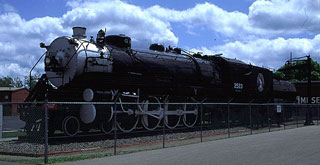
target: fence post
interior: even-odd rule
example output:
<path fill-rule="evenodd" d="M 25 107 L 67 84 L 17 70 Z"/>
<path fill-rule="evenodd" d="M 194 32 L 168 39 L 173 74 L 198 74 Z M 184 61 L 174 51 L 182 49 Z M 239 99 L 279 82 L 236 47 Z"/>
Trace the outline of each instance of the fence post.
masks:
<path fill-rule="evenodd" d="M 252 122 L 252 108 L 250 103 L 249 106 L 249 111 L 250 115 L 249 113 L 250 117 L 249 115 L 250 123 L 250 134 L 252 135 L 253 132 L 252 131 L 253 127 Z"/>
<path fill-rule="evenodd" d="M 0 139 L 2 138 L 2 134 L 3 120 L 3 106 L 4 105 L 0 104 Z"/>
<path fill-rule="evenodd" d="M 203 124 L 203 104 L 201 101 L 201 103 L 200 107 L 201 105 L 200 114 L 201 112 L 200 121 L 201 119 L 200 123 L 201 135 L 200 133 L 201 141 L 202 143 L 203 141 L 203 126 L 202 128 Z"/>
<path fill-rule="evenodd" d="M 44 164 L 47 164 L 48 162 L 48 99 L 46 98 L 44 103 L 45 105 L 44 104 L 45 110 L 45 132 L 44 130 L 45 134 L 45 153 Z"/>
<path fill-rule="evenodd" d="M 269 111 L 269 106 L 271 105 L 267 105 L 267 112 L 268 124 L 268 128 L 269 132 L 271 132 L 270 123 L 270 119 L 271 121 L 270 116 L 269 112 L 270 113 Z"/>
<path fill-rule="evenodd" d="M 228 126 L 228 138 L 230 138 L 230 103 L 228 103 L 227 113 L 228 115 L 228 120 L 227 118 L 228 122 L 227 120 Z"/>
<path fill-rule="evenodd" d="M 299 127 L 298 124 L 298 104 L 295 109 L 296 111 L 296 121 L 297 129 Z"/>
<path fill-rule="evenodd" d="M 285 109 L 283 107 L 283 120 L 284 130 L 286 130 L 285 116 Z"/>
<path fill-rule="evenodd" d="M 166 107 L 166 103 L 164 101 L 163 115 L 163 127 L 162 131 L 163 135 L 163 140 L 162 138 L 163 142 L 163 148 L 165 148 L 165 118 L 166 120 L 165 112 L 166 108 L 164 107 Z"/>
<path fill-rule="evenodd" d="M 317 121 L 317 125 L 319 125 L 319 116 L 320 118 L 319 111 L 319 104 L 317 107 L 318 116 Z"/>
<path fill-rule="evenodd" d="M 114 155 L 116 155 L 116 154 L 117 150 L 116 152 L 117 144 L 117 124 L 116 126 L 117 120 L 117 114 L 116 103 L 116 99 L 114 102 L 114 109 L 113 107 L 114 113 Z"/>

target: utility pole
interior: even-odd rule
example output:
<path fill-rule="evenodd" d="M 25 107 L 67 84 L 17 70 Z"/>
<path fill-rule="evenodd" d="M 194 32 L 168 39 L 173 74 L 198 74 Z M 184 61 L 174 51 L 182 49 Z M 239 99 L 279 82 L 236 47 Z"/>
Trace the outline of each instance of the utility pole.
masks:
<path fill-rule="evenodd" d="M 310 55 L 305 56 L 296 58 L 292 58 L 292 53 L 290 53 L 290 60 L 287 61 L 287 64 L 290 64 L 294 62 L 302 61 L 304 62 L 300 64 L 296 64 L 292 66 L 288 65 L 287 67 L 281 68 L 280 67 L 279 71 L 298 70 L 300 69 L 307 70 L 307 104 L 312 104 L 311 103 L 311 78 L 312 66 L 311 59 Z M 312 114 L 312 112 L 309 105 L 307 105 L 305 125 L 313 125 Z M 306 58 L 308 59 L 305 59 Z"/>
<path fill-rule="evenodd" d="M 307 58 L 307 90 L 308 104 L 309 104 L 311 104 L 311 74 L 312 70 L 311 59 L 310 55 L 306 56 Z M 310 110 L 309 105 L 307 106 L 306 117 L 305 125 L 313 125 L 312 116 L 312 112 Z"/>

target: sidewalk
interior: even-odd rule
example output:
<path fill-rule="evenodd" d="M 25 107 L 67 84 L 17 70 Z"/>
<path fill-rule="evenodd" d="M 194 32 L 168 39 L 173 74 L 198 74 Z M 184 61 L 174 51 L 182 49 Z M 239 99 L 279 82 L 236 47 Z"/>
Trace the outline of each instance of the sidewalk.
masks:
<path fill-rule="evenodd" d="M 27 164 L 20 163 L 8 162 L 0 161 L 0 165 L 25 165 Z"/>
<path fill-rule="evenodd" d="M 145 165 L 154 164 L 172 164 L 176 165 L 193 164 L 250 164 L 285 164 L 289 165 L 298 164 L 320 164 L 320 126 L 310 126 L 294 129 L 253 135 L 233 138 L 207 142 L 183 146 L 136 153 L 94 159 L 84 160 L 75 162 L 63 163 L 66 164 L 99 164 L 103 165 L 108 164 L 116 165 L 133 164 Z"/>

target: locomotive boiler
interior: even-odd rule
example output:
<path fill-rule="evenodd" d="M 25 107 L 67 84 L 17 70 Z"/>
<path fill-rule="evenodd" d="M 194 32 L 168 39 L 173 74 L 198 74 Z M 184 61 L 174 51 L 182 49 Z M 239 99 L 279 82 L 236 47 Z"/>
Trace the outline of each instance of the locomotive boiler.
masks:
<path fill-rule="evenodd" d="M 92 36 L 90 40 L 86 40 L 86 29 L 82 27 L 74 27 L 72 37 L 58 37 L 50 45 L 40 44 L 41 48 L 46 48 L 44 61 L 45 73 L 25 101 L 42 101 L 46 97 L 49 101 L 62 102 L 87 102 L 87 104 L 79 105 L 52 105 L 49 115 L 49 130 L 52 134 L 56 130 L 61 130 L 68 136 L 75 136 L 80 130 L 86 132 L 93 128 L 98 128 L 105 133 L 110 133 L 113 129 L 112 121 L 116 112 L 117 116 L 116 126 L 123 132 L 131 132 L 140 122 L 142 127 L 148 130 L 153 130 L 157 128 L 163 119 L 166 128 L 173 129 L 182 124 L 188 127 L 193 127 L 197 122 L 199 114 L 198 105 L 184 104 L 175 105 L 166 103 L 200 102 L 204 100 L 215 102 L 226 102 L 230 101 L 237 102 L 268 102 L 273 101 L 275 93 L 280 92 L 273 89 L 274 82 L 271 71 L 265 68 L 254 66 L 235 59 L 226 58 L 219 55 L 201 55 L 197 53 L 191 53 L 179 48 L 165 47 L 159 44 L 151 44 L 149 50 L 131 49 L 131 38 L 123 34 L 106 36 L 103 30 L 99 31 L 95 41 Z M 26 108 L 20 108 L 21 120 L 26 121 L 26 131 L 30 133 L 36 124 L 42 124 L 31 118 L 32 112 Z M 94 104 L 94 102 L 116 102 L 120 104 L 115 107 L 110 105 Z M 285 94 L 295 92 L 295 89 L 281 91 L 281 82 L 278 82 L 279 90 Z M 135 102 L 135 105 L 124 104 L 124 102 Z"/>

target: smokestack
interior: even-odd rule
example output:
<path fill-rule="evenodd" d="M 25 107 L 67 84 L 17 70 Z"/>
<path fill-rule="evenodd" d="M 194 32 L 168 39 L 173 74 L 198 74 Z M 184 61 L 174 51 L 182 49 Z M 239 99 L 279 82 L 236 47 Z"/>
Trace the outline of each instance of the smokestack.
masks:
<path fill-rule="evenodd" d="M 78 39 L 86 39 L 87 35 L 86 37 L 86 28 L 84 27 L 73 27 L 72 30 L 73 28 L 73 33 L 72 37 Z"/>

